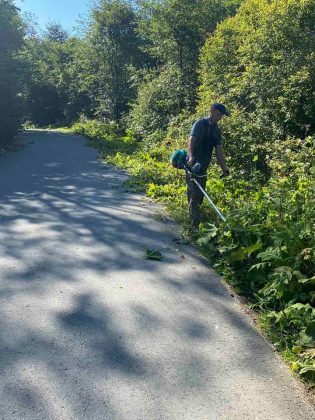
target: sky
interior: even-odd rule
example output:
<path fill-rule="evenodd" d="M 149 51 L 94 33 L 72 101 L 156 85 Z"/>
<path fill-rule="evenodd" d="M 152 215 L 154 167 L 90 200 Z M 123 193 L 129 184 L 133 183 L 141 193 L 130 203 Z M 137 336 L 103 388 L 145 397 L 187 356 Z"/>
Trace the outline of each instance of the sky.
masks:
<path fill-rule="evenodd" d="M 59 22 L 68 32 L 72 31 L 74 26 L 76 26 L 76 22 L 80 15 L 87 14 L 89 0 L 15 0 L 15 4 L 24 12 L 30 12 L 36 16 L 36 19 L 41 29 L 44 29 L 46 25 L 49 21 Z"/>

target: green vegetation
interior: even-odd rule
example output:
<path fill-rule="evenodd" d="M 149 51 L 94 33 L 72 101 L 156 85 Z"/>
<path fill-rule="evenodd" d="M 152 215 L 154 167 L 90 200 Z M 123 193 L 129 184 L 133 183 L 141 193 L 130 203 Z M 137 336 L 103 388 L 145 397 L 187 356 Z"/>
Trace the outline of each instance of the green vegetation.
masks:
<path fill-rule="evenodd" d="M 161 252 L 157 250 L 151 250 L 147 248 L 146 249 L 145 258 L 151 260 L 158 261 L 162 261 L 163 258 Z"/>
<path fill-rule="evenodd" d="M 23 22 L 12 0 L 0 0 L 0 50 L 1 98 L 10 98 L 10 108 L 0 99 L 0 140 L 14 136 L 22 114 L 25 123 L 37 126 L 73 126 L 73 131 L 86 135 L 102 152 L 107 161 L 128 169 L 131 175 L 130 188 L 142 189 L 151 197 L 164 203 L 179 223 L 187 225 L 186 192 L 183 173 L 175 171 L 168 163 L 171 152 L 186 145 L 192 123 L 200 116 L 206 114 L 211 102 L 223 101 L 233 113 L 222 122 L 224 149 L 232 175 L 221 181 L 217 166 L 210 167 L 207 188 L 212 198 L 228 218 L 228 224 L 222 224 L 207 204 L 203 206 L 203 223 L 195 241 L 201 252 L 209 258 L 216 269 L 259 314 L 260 323 L 276 347 L 291 365 L 292 369 L 311 384 L 315 383 L 315 308 L 315 125 L 315 0 L 141 0 L 134 2 L 123 0 L 98 0 L 91 8 L 90 20 L 81 29 L 81 37 L 70 36 L 58 25 L 50 25 L 42 35 Z"/>
<path fill-rule="evenodd" d="M 22 106 L 21 95 L 23 91 L 22 79 L 23 72 L 21 68 L 23 64 L 19 57 L 19 51 L 22 45 L 25 27 L 12 1 L 0 0 L 0 147 L 3 147 L 7 139 L 13 138 L 19 127 L 22 114 Z"/>
<path fill-rule="evenodd" d="M 211 102 L 215 99 L 221 100 L 229 105 L 232 111 L 232 116 L 226 123 L 226 143 L 233 166 L 251 173 L 253 156 L 259 157 L 255 165 L 263 175 L 269 175 L 265 166 L 266 156 L 271 153 L 275 143 L 285 140 L 289 137 L 304 138 L 314 130 L 315 68 L 315 51 L 314 30 L 315 2 L 311 0 L 280 0 L 276 1 L 262 0 L 248 0 L 243 2 L 237 14 L 221 23 L 214 34 L 208 38 L 201 52 L 201 84 L 199 90 L 200 99 L 198 107 L 200 112 L 205 112 Z"/>

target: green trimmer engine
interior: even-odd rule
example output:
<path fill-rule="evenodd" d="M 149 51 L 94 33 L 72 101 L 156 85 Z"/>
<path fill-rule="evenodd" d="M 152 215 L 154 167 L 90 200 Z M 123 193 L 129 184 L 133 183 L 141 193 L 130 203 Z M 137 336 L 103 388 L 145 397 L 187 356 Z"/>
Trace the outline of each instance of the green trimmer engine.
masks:
<path fill-rule="evenodd" d="M 173 152 L 170 158 L 170 162 L 173 167 L 179 169 L 184 169 L 187 164 L 187 160 L 188 156 L 186 150 L 182 149 L 180 149 Z"/>

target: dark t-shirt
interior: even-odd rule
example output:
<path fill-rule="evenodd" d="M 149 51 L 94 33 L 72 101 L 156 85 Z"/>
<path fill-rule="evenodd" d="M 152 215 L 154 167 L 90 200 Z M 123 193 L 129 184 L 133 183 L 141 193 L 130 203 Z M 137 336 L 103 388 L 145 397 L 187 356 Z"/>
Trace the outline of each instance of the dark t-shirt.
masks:
<path fill-rule="evenodd" d="M 211 160 L 213 149 L 216 145 L 221 145 L 221 133 L 220 129 L 216 123 L 211 123 L 208 117 L 197 120 L 194 124 L 190 134 L 190 135 L 196 137 L 196 142 L 194 152 L 194 156 L 195 160 L 201 164 L 203 174 L 206 172 Z"/>

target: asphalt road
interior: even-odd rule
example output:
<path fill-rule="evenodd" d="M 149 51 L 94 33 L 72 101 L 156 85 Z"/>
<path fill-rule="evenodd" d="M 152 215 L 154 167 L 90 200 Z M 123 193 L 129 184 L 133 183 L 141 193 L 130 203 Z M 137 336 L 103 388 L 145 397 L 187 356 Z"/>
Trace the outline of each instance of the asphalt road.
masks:
<path fill-rule="evenodd" d="M 204 260 L 189 246 L 176 244 L 177 228 L 174 222 L 157 217 L 158 208 L 141 196 L 126 192 L 123 184 L 126 174 L 97 162 L 97 152 L 80 137 L 49 132 L 30 132 L 25 135 L 26 148 L 0 156 L 0 419 L 46 420 L 50 419 L 185 420 L 247 419 L 304 420 L 315 419 L 315 411 L 305 400 L 301 389 L 268 345 L 252 325 L 251 321 Z M 159 262 L 144 260 L 145 247 L 161 250 L 165 260 Z"/>

